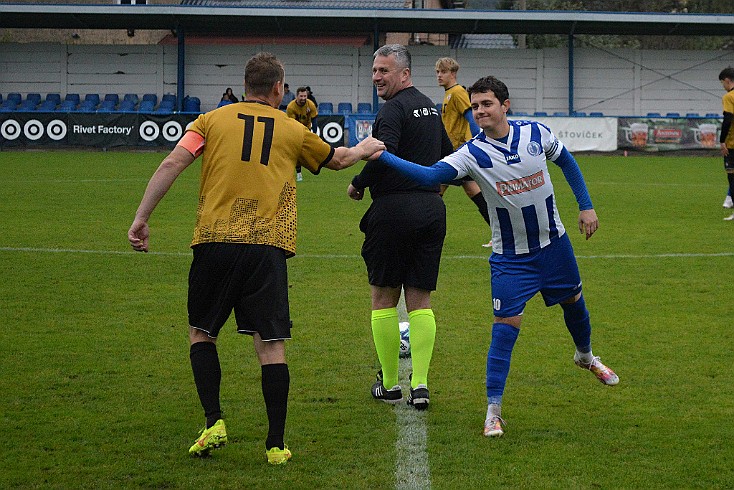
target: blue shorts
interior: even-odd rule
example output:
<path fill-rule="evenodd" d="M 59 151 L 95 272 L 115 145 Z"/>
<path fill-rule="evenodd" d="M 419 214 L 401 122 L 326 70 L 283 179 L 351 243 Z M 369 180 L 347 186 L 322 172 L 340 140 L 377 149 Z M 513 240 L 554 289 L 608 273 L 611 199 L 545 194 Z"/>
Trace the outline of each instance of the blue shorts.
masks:
<path fill-rule="evenodd" d="M 581 281 L 577 264 L 571 243 L 566 232 L 547 246 L 536 252 L 516 255 L 507 255 L 492 253 L 490 257 L 492 300 L 494 315 L 498 317 L 512 317 L 522 314 L 526 304 L 536 293 L 540 292 L 547 306 L 555 305 L 581 292 Z"/>

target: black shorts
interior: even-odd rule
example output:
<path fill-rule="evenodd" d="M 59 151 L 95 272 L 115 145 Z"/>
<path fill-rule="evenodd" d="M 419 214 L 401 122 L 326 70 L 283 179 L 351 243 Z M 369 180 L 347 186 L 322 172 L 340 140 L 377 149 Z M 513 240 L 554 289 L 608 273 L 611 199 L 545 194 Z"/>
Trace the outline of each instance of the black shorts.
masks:
<path fill-rule="evenodd" d="M 238 332 L 253 335 L 256 331 L 263 340 L 273 340 L 290 339 L 291 322 L 289 312 L 286 253 L 283 249 L 266 245 L 219 243 L 206 243 L 193 246 L 194 255 L 189 274 L 188 307 L 189 324 L 216 339 L 221 328 L 234 310 Z"/>
<path fill-rule="evenodd" d="M 728 155 L 724 157 L 724 168 L 727 173 L 734 173 L 734 149 L 730 148 L 729 150 L 729 154 Z"/>
<path fill-rule="evenodd" d="M 432 291 L 436 289 L 442 248 L 446 232 L 446 212 L 444 203 L 438 193 L 420 192 L 401 194 L 392 194 L 376 197 L 360 222 L 360 230 L 366 235 L 362 248 L 362 256 L 367 267 L 369 283 L 374 286 L 387 287 L 398 287 L 402 285 Z"/>

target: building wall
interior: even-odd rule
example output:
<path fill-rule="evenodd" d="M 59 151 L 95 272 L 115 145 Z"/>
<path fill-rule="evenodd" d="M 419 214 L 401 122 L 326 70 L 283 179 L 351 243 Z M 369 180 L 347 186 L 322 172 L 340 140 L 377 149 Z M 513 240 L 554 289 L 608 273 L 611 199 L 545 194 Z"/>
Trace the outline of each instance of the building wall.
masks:
<path fill-rule="evenodd" d="M 717 77 L 721 69 L 734 64 L 734 53 L 719 51 L 652 51 L 616 50 L 612 52 L 577 48 L 574 53 L 574 107 L 577 111 L 602 112 L 606 115 L 644 115 L 649 112 L 720 113 L 722 90 Z M 4 43 L 0 52 L 0 95 L 9 92 L 65 93 L 119 93 L 155 93 L 159 96 L 177 91 L 177 44 L 139 45 L 96 45 Z M 309 84 L 319 102 L 351 102 L 355 108 L 358 102 L 372 102 L 371 66 L 373 46 L 352 47 L 300 45 L 260 44 L 256 45 L 186 45 L 185 95 L 200 97 L 203 110 L 214 109 L 226 87 L 232 87 L 237 95 L 241 95 L 244 64 L 251 55 L 262 50 L 274 52 L 286 65 L 286 80 L 292 89 Z M 492 74 L 505 81 L 510 89 L 512 107 L 515 112 L 567 112 L 569 95 L 567 50 L 563 49 L 526 50 L 522 49 L 453 49 L 443 46 L 411 46 L 414 84 L 437 103 L 442 101 L 443 88 L 436 86 L 434 64 L 439 56 L 452 56 L 460 63 L 459 82 L 467 86 L 480 77 Z"/>

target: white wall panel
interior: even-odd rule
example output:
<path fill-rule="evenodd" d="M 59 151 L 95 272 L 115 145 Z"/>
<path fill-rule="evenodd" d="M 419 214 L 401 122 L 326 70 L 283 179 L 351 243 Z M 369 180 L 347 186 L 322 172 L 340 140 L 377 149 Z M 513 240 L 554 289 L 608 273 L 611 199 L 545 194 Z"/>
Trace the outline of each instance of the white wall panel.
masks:
<path fill-rule="evenodd" d="M 734 53 L 719 51 L 648 51 L 575 48 L 574 53 L 573 108 L 586 112 L 603 112 L 607 115 L 643 115 L 649 112 L 720 113 L 722 91 L 717 75 L 724 66 L 734 65 Z M 140 45 L 118 46 L 27 44 L 5 43 L 0 51 L 0 94 L 19 92 L 24 95 L 30 92 L 47 93 L 117 93 L 155 94 L 176 93 L 178 80 L 178 49 L 176 45 Z M 244 64 L 252 54 L 264 50 L 274 52 L 286 65 L 286 80 L 294 91 L 299 85 L 310 85 L 319 102 L 351 102 L 354 107 L 360 102 L 372 102 L 371 70 L 373 47 L 259 44 L 255 45 L 226 44 L 222 45 L 186 45 L 185 50 L 185 94 L 201 98 L 203 110 L 214 109 L 226 87 L 231 87 L 238 96 L 242 93 Z M 411 46 L 414 85 L 436 102 L 441 102 L 444 90 L 436 84 L 434 64 L 437 58 L 451 55 L 461 64 L 458 82 L 467 87 L 482 76 L 493 75 L 503 80 L 509 87 L 514 112 L 564 112 L 568 110 L 568 54 L 565 48 L 537 50 L 503 49 L 454 49 L 436 46 Z"/>

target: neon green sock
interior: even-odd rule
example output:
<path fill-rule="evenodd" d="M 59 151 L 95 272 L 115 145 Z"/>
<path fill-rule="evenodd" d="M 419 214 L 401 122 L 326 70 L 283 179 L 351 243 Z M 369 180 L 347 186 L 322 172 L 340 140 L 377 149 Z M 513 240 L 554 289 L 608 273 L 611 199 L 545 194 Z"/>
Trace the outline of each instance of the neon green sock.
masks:
<path fill-rule="evenodd" d="M 381 366 L 383 375 L 383 383 L 386 388 L 389 389 L 398 384 L 398 373 L 400 338 L 399 325 L 397 309 L 394 307 L 372 311 L 371 322 L 374 343 Z"/>
<path fill-rule="evenodd" d="M 436 325 L 434 313 L 431 309 L 420 309 L 409 312 L 410 332 L 410 340 L 412 364 L 413 369 L 411 383 L 411 388 L 415 389 L 420 384 L 427 385 L 427 378 L 435 340 L 436 330 Z"/>

